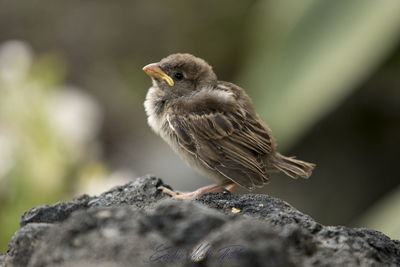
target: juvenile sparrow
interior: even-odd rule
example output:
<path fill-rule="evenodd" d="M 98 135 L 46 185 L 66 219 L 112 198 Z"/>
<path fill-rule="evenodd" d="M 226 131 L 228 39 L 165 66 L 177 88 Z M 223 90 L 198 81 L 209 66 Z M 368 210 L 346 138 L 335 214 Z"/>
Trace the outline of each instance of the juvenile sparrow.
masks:
<path fill-rule="evenodd" d="M 234 84 L 218 80 L 210 65 L 205 61 L 190 54 L 172 54 L 159 62 L 146 65 L 143 69 L 152 79 L 153 84 L 147 94 L 144 104 L 150 127 L 158 134 L 190 165 L 197 169 L 201 174 L 215 179 L 220 183 L 200 188 L 193 192 L 185 193 L 170 190 L 164 187 L 160 188 L 166 193 L 177 199 L 183 199 L 195 197 L 208 192 L 216 192 L 226 190 L 232 192 L 239 185 L 248 189 L 262 186 L 269 181 L 268 170 L 279 170 L 293 178 L 309 178 L 315 165 L 289 157 L 285 157 L 276 151 L 276 145 L 269 128 L 259 117 L 254 110 L 252 101 L 242 88 Z"/>

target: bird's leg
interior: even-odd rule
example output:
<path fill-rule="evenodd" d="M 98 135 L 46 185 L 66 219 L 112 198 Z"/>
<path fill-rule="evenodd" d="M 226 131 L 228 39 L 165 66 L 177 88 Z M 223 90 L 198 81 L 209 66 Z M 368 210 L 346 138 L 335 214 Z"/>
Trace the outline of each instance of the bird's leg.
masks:
<path fill-rule="evenodd" d="M 158 189 L 160 189 L 166 194 L 170 195 L 174 199 L 181 200 L 194 198 L 204 194 L 207 193 L 221 192 L 225 189 L 229 191 L 230 192 L 232 192 L 237 186 L 230 181 L 225 181 L 225 182 L 218 184 L 214 184 L 202 187 L 192 192 L 185 192 L 173 191 L 167 188 L 162 186 L 158 187 Z"/>
<path fill-rule="evenodd" d="M 228 185 L 225 187 L 225 190 L 229 191 L 231 193 L 235 190 L 237 189 L 238 185 L 233 183 Z"/>

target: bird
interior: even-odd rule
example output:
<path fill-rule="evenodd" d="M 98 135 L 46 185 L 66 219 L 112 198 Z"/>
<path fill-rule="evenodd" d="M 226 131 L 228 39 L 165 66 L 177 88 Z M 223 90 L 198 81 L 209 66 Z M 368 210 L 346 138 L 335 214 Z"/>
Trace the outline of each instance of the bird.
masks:
<path fill-rule="evenodd" d="M 159 187 L 164 193 L 177 200 L 190 199 L 212 192 L 232 192 L 240 186 L 249 190 L 263 186 L 269 182 L 271 171 L 280 171 L 292 178 L 309 178 L 314 168 L 315 164 L 284 156 L 276 150 L 277 145 L 268 126 L 255 111 L 252 101 L 245 91 L 240 87 L 232 83 L 218 80 L 212 68 L 205 60 L 188 53 L 177 53 L 168 56 L 156 63 L 152 63 L 143 67 L 144 72 L 152 78 L 152 84 L 146 95 L 144 106 L 149 126 L 189 165 L 193 167 L 202 175 L 214 179 L 217 183 L 202 187 L 192 192 L 185 192 L 175 191 L 163 186 Z"/>

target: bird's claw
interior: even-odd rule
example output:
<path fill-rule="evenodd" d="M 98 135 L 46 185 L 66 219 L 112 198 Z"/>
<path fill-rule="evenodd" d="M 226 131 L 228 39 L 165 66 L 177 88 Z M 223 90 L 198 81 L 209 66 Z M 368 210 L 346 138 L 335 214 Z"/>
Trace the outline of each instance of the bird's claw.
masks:
<path fill-rule="evenodd" d="M 178 191 L 174 191 L 170 189 L 163 186 L 160 186 L 156 189 L 162 190 L 163 193 L 171 196 L 173 198 L 171 199 L 179 200 L 190 199 L 196 197 L 197 195 L 193 192 L 186 193 Z"/>

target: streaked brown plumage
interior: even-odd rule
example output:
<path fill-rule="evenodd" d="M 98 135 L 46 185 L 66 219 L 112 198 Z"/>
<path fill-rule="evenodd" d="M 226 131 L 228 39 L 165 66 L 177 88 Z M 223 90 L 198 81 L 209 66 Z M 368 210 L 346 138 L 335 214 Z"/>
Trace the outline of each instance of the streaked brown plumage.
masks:
<path fill-rule="evenodd" d="M 184 199 L 200 195 L 204 193 L 220 191 L 225 187 L 231 191 L 235 189 L 237 184 L 248 189 L 262 186 L 269 181 L 268 170 L 279 170 L 293 178 L 309 178 L 315 165 L 292 158 L 286 157 L 276 152 L 276 146 L 269 128 L 259 117 L 254 110 L 252 102 L 243 89 L 229 82 L 218 81 L 210 65 L 201 59 L 189 54 L 173 54 L 163 59 L 158 63 L 149 64 L 143 68 L 148 75 L 152 77 L 153 85 L 148 91 L 145 102 L 145 106 L 149 124 L 153 130 L 163 138 L 188 164 L 194 167 L 202 174 L 218 180 L 219 184 L 202 188 L 190 193 L 173 192 L 163 187 L 163 191 L 178 199 Z"/>

